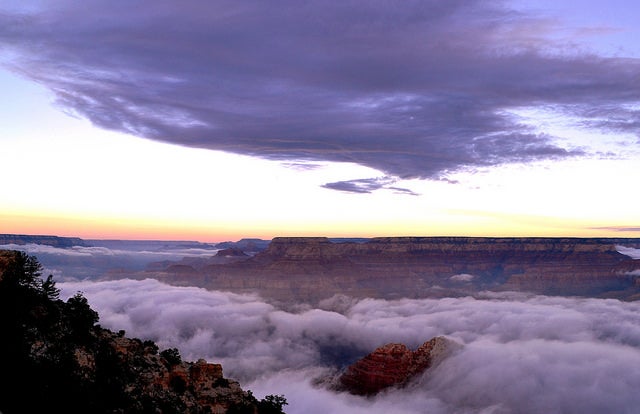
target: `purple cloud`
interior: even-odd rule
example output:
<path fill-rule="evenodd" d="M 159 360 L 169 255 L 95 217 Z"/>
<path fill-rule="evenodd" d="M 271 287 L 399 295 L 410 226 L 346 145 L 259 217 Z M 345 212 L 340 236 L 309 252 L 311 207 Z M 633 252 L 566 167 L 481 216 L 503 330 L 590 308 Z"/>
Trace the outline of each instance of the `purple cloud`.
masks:
<path fill-rule="evenodd" d="M 337 190 L 345 192 L 360 193 L 369 193 L 381 189 L 388 189 L 398 194 L 415 195 L 418 194 L 409 189 L 393 186 L 393 184 L 397 181 L 389 177 L 379 177 L 375 178 L 347 180 L 323 184 L 322 187 L 334 190 Z"/>
<path fill-rule="evenodd" d="M 585 155 L 585 149 L 560 145 L 552 135 L 541 133 L 520 122 L 510 111 L 533 106 L 549 108 L 579 119 L 583 123 L 606 131 L 639 133 L 636 105 L 640 95 L 640 62 L 636 59 L 611 58 L 579 53 L 561 54 L 563 44 L 551 40 L 549 20 L 517 13 L 500 2 L 468 1 L 406 1 L 400 5 L 384 1 L 246 2 L 217 1 L 203 2 L 138 1 L 134 4 L 128 2 L 87 0 L 80 8 L 75 2 L 44 2 L 40 11 L 21 15 L 0 11 L 0 46 L 11 53 L 5 65 L 51 89 L 64 109 L 87 118 L 98 126 L 175 144 L 226 151 L 288 162 L 339 161 L 359 163 L 398 178 L 441 178 L 458 169 Z M 325 186 L 341 190 L 362 188 L 346 181 Z"/>

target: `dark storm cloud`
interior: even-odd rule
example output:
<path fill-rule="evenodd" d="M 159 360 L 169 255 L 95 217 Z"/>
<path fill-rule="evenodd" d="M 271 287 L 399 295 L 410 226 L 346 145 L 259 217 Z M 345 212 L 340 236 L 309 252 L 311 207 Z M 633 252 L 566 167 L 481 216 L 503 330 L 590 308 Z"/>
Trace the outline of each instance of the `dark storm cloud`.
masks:
<path fill-rule="evenodd" d="M 478 297 L 391 301 L 342 297 L 324 301 L 320 310 L 301 306 L 297 312 L 281 310 L 255 296 L 209 291 L 197 288 L 168 286 L 154 280 L 118 280 L 99 282 L 60 282 L 64 298 L 81 290 L 100 315 L 100 324 L 113 330 L 125 329 L 128 336 L 155 340 L 161 348 L 177 347 L 186 360 L 201 358 L 222 363 L 227 377 L 240 379 L 243 386 L 259 395 L 284 394 L 289 402 L 286 411 L 291 414 L 362 413 L 442 414 L 447 413 L 634 413 L 640 403 L 640 371 L 636 369 L 640 362 L 640 303 L 613 300 L 549 297 L 512 293 L 488 294 Z M 462 346 L 409 387 L 368 398 L 339 394 L 314 385 L 314 378 L 330 374 L 332 365 L 360 357 L 388 342 L 403 342 L 414 349 L 426 340 L 443 334 Z"/>
<path fill-rule="evenodd" d="M 44 2 L 41 12 L 28 15 L 0 14 L 0 43 L 10 54 L 7 65 L 53 90 L 60 105 L 68 111 L 89 118 L 95 125 L 167 142 L 287 161 L 346 161 L 372 167 L 396 178 L 440 178 L 457 169 L 582 155 L 585 149 L 560 146 L 553 137 L 523 124 L 509 111 L 531 107 L 542 107 L 577 117 L 604 130 L 638 133 L 637 112 L 640 66 L 638 60 L 562 53 L 564 44 L 550 42 L 552 22 L 512 11 L 501 2 L 457 1 L 356 2 L 352 1 L 217 1 L 203 2 L 137 1 Z M 376 189 L 350 182 L 327 184 L 327 188 L 366 192 Z"/>

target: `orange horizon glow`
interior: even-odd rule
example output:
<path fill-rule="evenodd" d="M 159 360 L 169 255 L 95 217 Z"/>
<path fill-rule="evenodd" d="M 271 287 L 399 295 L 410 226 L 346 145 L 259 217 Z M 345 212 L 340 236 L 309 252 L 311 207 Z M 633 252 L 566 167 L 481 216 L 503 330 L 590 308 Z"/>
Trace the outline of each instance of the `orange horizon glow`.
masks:
<path fill-rule="evenodd" d="M 153 240 L 196 241 L 206 243 L 238 240 L 244 238 L 256 238 L 270 240 L 276 237 L 425 237 L 575 237 L 633 238 L 640 237 L 640 231 L 624 231 L 624 226 L 585 225 L 581 227 L 574 223 L 572 227 L 534 226 L 536 225 L 507 227 L 485 226 L 451 226 L 420 226 L 410 223 L 355 223 L 349 227 L 337 225 L 332 226 L 328 223 L 260 223 L 196 224 L 153 220 L 76 217 L 45 215 L 0 214 L 0 233 L 27 235 L 49 235 L 63 237 L 78 237 L 84 239 L 115 240 Z"/>
<path fill-rule="evenodd" d="M 626 159 L 571 159 L 554 162 L 504 165 L 450 174 L 447 180 L 400 179 L 396 184 L 411 191 L 410 195 L 383 189 L 369 193 L 354 194 L 324 188 L 326 183 L 385 175 L 380 171 L 350 163 L 317 162 L 309 168 L 298 169 L 279 162 L 152 141 L 96 128 L 88 122 L 63 116 L 35 93 L 25 110 L 24 131 L 13 134 L 2 141 L 3 168 L 21 173 L 15 179 L 5 180 L 0 205 L 0 233 L 44 235 L 90 239 L 161 240 L 217 242 L 247 238 L 271 239 L 282 236 L 364 237 L 416 236 L 507 237 L 640 237 L 640 227 L 639 193 L 630 189 L 628 180 L 638 176 L 640 154 L 631 153 Z M 49 130 L 62 131 L 55 140 L 49 139 Z M 26 83 L 11 76 L 11 84 Z M 35 117 L 43 122 L 34 125 L 29 121 Z"/>

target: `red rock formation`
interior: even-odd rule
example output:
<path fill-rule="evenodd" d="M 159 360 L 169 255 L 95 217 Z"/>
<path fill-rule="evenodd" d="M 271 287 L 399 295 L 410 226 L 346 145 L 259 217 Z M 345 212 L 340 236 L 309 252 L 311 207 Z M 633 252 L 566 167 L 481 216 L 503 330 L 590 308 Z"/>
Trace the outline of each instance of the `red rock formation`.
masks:
<path fill-rule="evenodd" d="M 433 363 L 443 357 L 446 352 L 451 349 L 451 341 L 443 337 L 435 337 L 422 345 L 413 352 L 403 344 L 392 343 L 382 346 L 350 366 L 339 378 L 339 388 L 357 395 L 373 395 L 389 387 L 406 385 L 412 378 L 428 369 Z"/>

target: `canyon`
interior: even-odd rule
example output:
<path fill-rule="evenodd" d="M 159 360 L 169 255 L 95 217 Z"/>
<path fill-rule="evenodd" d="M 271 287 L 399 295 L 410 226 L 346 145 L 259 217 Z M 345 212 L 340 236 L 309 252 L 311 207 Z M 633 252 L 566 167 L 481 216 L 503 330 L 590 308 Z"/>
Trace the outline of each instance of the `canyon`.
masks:
<path fill-rule="evenodd" d="M 140 278 L 152 277 L 171 284 L 193 286 L 244 293 L 255 292 L 273 300 L 315 302 L 337 295 L 391 299 L 437 297 L 472 295 L 482 291 L 514 291 L 540 294 L 613 298 L 632 300 L 640 298 L 640 260 L 621 253 L 619 248 L 640 249 L 640 239 L 628 238 L 488 238 L 458 237 L 385 237 L 354 241 L 335 241 L 322 237 L 277 237 L 265 249 L 245 258 L 237 254 L 227 263 L 208 261 L 197 264 L 166 263 L 162 270 L 156 266 L 128 277 Z"/>

